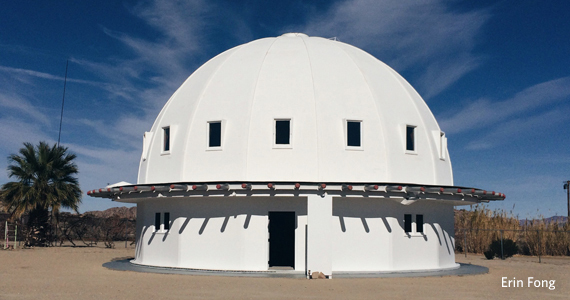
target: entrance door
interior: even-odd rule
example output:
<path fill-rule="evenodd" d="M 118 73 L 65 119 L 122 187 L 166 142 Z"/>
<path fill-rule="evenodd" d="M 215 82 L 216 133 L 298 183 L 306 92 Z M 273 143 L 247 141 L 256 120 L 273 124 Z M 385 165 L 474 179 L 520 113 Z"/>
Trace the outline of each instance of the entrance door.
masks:
<path fill-rule="evenodd" d="M 295 258 L 294 254 L 295 250 L 295 212 L 269 212 L 269 266 L 272 267 L 276 266 L 285 267 L 295 267 L 294 262 Z"/>

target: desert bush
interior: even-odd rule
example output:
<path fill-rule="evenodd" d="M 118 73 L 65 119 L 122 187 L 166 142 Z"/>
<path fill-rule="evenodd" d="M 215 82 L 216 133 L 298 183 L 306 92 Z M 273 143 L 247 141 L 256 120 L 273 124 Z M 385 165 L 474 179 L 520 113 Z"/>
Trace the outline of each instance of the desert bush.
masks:
<path fill-rule="evenodd" d="M 62 246 L 66 241 L 73 246 L 91 246 L 96 245 L 100 242 L 104 242 L 105 246 L 109 248 L 114 248 L 117 241 L 124 241 L 127 237 L 130 241 L 135 235 L 135 220 L 120 217 L 116 215 L 106 216 L 96 216 L 92 214 L 74 214 L 66 212 L 55 214 L 55 226 L 48 232 L 53 233 L 54 245 Z M 33 234 L 34 228 L 26 226 L 28 223 L 25 218 L 10 222 L 18 225 L 18 241 Z M 0 213 L 0 232 L 4 233 L 5 222 L 9 219 L 9 214 Z M 0 237 L 0 243 L 1 245 L 4 236 Z"/>
<path fill-rule="evenodd" d="M 502 238 L 507 239 L 517 240 L 519 233 L 511 230 L 520 230 L 520 225 L 518 219 L 502 210 L 490 210 L 484 205 L 475 205 L 472 210 L 462 210 L 457 212 L 455 216 L 456 240 L 456 249 L 466 250 L 473 253 L 483 253 L 488 250 L 489 245 L 495 240 L 500 239 L 500 229 L 504 230 Z M 465 235 L 467 235 L 467 242 L 464 246 L 465 240 Z"/>
<path fill-rule="evenodd" d="M 491 250 L 488 250 L 484 252 L 484 256 L 488 259 L 490 260 L 494 258 L 495 257 L 495 253 Z"/>
<path fill-rule="evenodd" d="M 474 205 L 471 210 L 462 210 L 456 211 L 455 220 L 455 231 L 456 250 L 461 252 L 465 251 L 473 253 L 485 253 L 493 241 L 498 240 L 500 245 L 501 231 L 504 240 L 511 240 L 516 243 L 518 253 L 526 255 L 570 255 L 570 224 L 548 221 L 543 218 L 535 220 L 529 220 L 521 224 L 518 218 L 502 210 L 490 210 L 484 205 Z"/>
<path fill-rule="evenodd" d="M 502 252 L 501 249 L 501 240 L 494 240 L 489 246 L 488 250 L 484 252 L 484 254 L 488 260 L 494 257 L 499 257 L 507 258 L 512 256 L 518 253 L 518 248 L 516 244 L 517 243 L 510 239 L 503 239 Z"/>

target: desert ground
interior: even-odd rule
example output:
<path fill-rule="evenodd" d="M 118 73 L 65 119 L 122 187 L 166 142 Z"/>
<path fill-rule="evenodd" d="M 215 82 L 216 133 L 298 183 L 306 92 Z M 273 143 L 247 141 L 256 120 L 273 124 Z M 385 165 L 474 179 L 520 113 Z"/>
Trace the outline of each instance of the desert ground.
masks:
<path fill-rule="evenodd" d="M 111 270 L 101 267 L 103 263 L 116 259 L 121 259 L 134 256 L 134 248 L 118 244 L 116 249 L 108 249 L 101 247 L 63 247 L 5 250 L 0 250 L 0 299 L 208 299 L 384 299 L 388 298 L 431 299 L 570 299 L 570 257 L 543 257 L 540 264 L 537 257 L 516 257 L 503 260 L 486 260 L 483 256 L 456 254 L 457 262 L 481 265 L 489 268 L 489 273 L 482 275 L 406 278 L 321 279 L 317 280 L 278 278 L 256 278 L 159 274 Z M 528 286 L 528 277 L 541 280 L 555 280 L 554 288 Z M 502 277 L 522 279 L 523 287 L 502 287 Z"/>

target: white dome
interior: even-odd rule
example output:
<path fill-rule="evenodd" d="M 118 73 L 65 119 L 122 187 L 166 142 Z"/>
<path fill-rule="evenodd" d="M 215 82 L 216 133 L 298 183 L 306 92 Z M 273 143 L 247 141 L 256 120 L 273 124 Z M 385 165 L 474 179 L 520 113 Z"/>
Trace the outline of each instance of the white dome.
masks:
<path fill-rule="evenodd" d="M 447 151 L 446 140 L 429 108 L 412 86 L 387 65 L 360 49 L 341 42 L 295 33 L 289 33 L 276 38 L 259 39 L 223 52 L 203 65 L 190 76 L 168 101 L 158 116 L 150 132 L 146 132 L 138 179 L 139 184 L 175 182 L 253 182 L 257 181 L 322 182 L 386 182 L 443 185 L 453 185 L 452 170 Z M 288 145 L 275 144 L 275 120 L 290 120 L 290 139 Z M 360 146 L 347 147 L 347 120 L 360 122 L 361 133 Z M 221 122 L 221 147 L 209 147 L 209 122 Z M 406 150 L 406 131 L 408 126 L 413 127 L 415 138 L 413 151 Z M 164 149 L 165 129 L 169 127 L 169 149 Z"/>

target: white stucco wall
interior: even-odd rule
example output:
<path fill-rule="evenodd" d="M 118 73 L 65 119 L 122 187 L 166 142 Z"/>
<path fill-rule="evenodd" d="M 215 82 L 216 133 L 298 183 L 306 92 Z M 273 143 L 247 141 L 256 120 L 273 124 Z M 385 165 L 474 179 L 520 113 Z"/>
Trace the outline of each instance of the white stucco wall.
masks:
<path fill-rule="evenodd" d="M 309 195 L 307 199 L 308 212 L 307 267 L 307 271 L 311 274 L 314 272 L 320 272 L 328 276 L 332 275 L 333 267 L 333 258 L 332 254 L 333 240 L 332 215 L 333 207 L 332 196 L 323 194 L 325 195 Z"/>
<path fill-rule="evenodd" d="M 391 200 L 386 200 L 359 198 L 334 198 L 333 203 L 333 244 L 331 248 L 333 255 L 333 271 L 343 271 L 420 270 L 448 268 L 455 267 L 454 242 L 453 206 L 435 202 L 421 201 L 408 205 L 403 205 Z M 404 229 L 404 214 L 412 214 L 413 226 L 414 230 L 416 214 L 424 215 L 424 234 L 405 234 Z"/>
<path fill-rule="evenodd" d="M 305 198 L 270 198 L 256 197 L 250 198 L 204 197 L 174 199 L 168 198 L 139 201 L 137 208 L 137 228 L 141 233 L 137 245 L 135 263 L 147 265 L 218 270 L 244 270 L 259 271 L 268 269 L 269 248 L 268 239 L 268 211 L 297 211 L 295 235 L 295 270 L 304 271 L 305 265 L 305 230 L 307 206 Z M 171 228 L 167 233 L 154 233 L 154 218 L 156 212 L 170 212 Z"/>
<path fill-rule="evenodd" d="M 268 237 L 268 211 L 296 211 L 295 246 L 295 271 L 305 271 L 306 258 L 309 270 L 322 272 L 329 276 L 334 272 L 346 272 L 428 270 L 455 267 L 453 228 L 453 206 L 436 201 L 419 201 L 410 205 L 404 205 L 389 199 L 345 198 L 328 196 L 310 195 L 306 197 L 198 197 L 145 199 L 138 203 L 137 228 L 138 237 L 135 263 L 147 265 L 201 269 L 268 271 L 269 248 Z M 412 214 L 414 223 L 416 214 L 424 214 L 424 234 L 405 234 L 403 221 L 405 214 Z M 171 229 L 165 233 L 154 231 L 155 212 L 170 212 Z M 305 227 L 308 223 L 308 241 L 306 254 Z"/>

